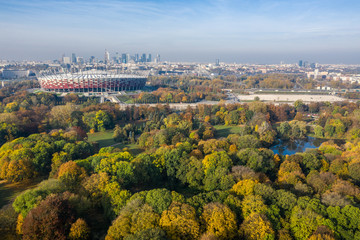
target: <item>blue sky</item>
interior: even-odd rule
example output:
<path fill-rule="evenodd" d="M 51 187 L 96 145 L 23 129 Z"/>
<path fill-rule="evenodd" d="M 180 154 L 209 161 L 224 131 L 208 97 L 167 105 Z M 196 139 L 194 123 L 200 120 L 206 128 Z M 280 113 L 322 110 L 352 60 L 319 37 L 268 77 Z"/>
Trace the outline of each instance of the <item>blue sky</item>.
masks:
<path fill-rule="evenodd" d="M 64 52 L 69 57 L 73 51 L 80 56 L 88 57 L 92 55 L 102 58 L 105 47 L 110 53 L 119 52 L 138 53 L 147 52 L 161 54 L 162 59 L 174 61 L 194 61 L 213 62 L 217 57 L 226 62 L 253 63 L 262 63 L 295 62 L 299 59 L 323 63 L 360 63 L 360 1 L 350 0 L 239 0 L 188 1 L 168 0 L 149 1 L 141 0 L 70 1 L 60 0 L 16 0 L 6 1 L 0 0 L 0 59 L 12 59 L 16 60 L 29 59 L 43 60 L 59 58 Z"/>

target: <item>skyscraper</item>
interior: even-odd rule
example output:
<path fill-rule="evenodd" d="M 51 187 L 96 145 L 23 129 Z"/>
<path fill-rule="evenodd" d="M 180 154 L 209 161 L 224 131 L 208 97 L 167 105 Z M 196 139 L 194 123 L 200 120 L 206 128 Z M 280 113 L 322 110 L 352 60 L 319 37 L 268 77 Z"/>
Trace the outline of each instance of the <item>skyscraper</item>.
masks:
<path fill-rule="evenodd" d="M 109 52 L 105 49 L 104 59 L 104 63 L 107 64 L 109 64 L 110 60 L 110 56 Z"/>
<path fill-rule="evenodd" d="M 77 63 L 77 58 L 75 53 L 72 53 L 72 63 Z"/>
<path fill-rule="evenodd" d="M 114 59 L 113 57 L 115 63 L 120 63 L 120 57 L 118 52 L 116 52 L 115 55 Z"/>
<path fill-rule="evenodd" d="M 124 63 L 128 63 L 127 54 L 126 53 L 122 53 L 121 62 Z"/>
<path fill-rule="evenodd" d="M 144 52 L 141 57 L 141 62 L 144 62 L 142 63 L 146 62 L 146 55 Z"/>
<path fill-rule="evenodd" d="M 299 60 L 299 67 L 302 67 L 303 65 L 303 61 L 301 60 Z"/>
<path fill-rule="evenodd" d="M 152 62 L 152 55 L 150 54 L 148 54 L 147 62 Z"/>

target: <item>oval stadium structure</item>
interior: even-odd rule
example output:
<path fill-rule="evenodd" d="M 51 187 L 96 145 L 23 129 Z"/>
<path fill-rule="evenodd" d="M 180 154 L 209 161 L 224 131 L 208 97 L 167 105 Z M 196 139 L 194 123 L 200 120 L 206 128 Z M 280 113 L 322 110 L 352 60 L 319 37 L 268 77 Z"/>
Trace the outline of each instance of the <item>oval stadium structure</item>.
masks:
<path fill-rule="evenodd" d="M 41 88 L 46 91 L 59 92 L 92 92 L 97 93 L 106 92 L 110 92 L 129 91 L 142 89 L 145 85 L 147 78 L 146 76 L 135 75 L 125 74 L 116 74 L 108 72 L 87 71 L 85 72 L 71 73 L 43 74 L 40 76 L 38 78 Z"/>

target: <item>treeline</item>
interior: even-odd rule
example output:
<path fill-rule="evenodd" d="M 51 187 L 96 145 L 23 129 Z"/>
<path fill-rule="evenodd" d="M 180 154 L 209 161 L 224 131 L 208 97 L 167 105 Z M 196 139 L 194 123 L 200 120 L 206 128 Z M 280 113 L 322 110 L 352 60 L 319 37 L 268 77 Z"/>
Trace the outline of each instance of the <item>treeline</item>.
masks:
<path fill-rule="evenodd" d="M 143 92 L 136 96 L 134 96 L 133 102 L 138 103 L 192 103 L 197 102 L 202 100 L 217 101 L 221 100 L 226 98 L 226 95 L 221 92 L 221 89 L 203 88 L 199 87 L 195 87 L 186 91 L 179 89 L 163 88 L 159 88 L 155 91 L 151 92 Z"/>
<path fill-rule="evenodd" d="M 336 89 L 358 89 L 360 84 L 346 81 L 327 79 L 321 79 L 321 82 L 307 77 L 302 74 L 292 74 L 272 73 L 270 74 L 242 75 L 243 76 L 229 75 L 220 75 L 212 78 L 188 76 L 153 76 L 149 78 L 151 85 L 157 87 L 173 87 L 187 91 L 202 86 L 209 87 L 213 89 L 244 89 L 255 88 L 278 89 L 292 89 L 296 86 L 309 90 L 314 89 L 319 85 L 326 86 Z"/>

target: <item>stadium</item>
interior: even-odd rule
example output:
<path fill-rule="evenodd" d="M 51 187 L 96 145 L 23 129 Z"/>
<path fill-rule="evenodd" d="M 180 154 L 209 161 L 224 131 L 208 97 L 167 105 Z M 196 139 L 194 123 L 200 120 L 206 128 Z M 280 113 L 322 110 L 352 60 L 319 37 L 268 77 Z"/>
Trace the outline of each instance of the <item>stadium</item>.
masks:
<path fill-rule="evenodd" d="M 38 80 L 42 89 L 46 91 L 59 92 L 86 92 L 95 93 L 110 92 L 129 91 L 138 90 L 142 89 L 145 85 L 147 78 L 146 76 L 135 75 L 125 74 L 119 74 L 103 71 L 95 71 L 92 70 L 84 72 L 70 73 L 42 74 L 38 75 Z"/>

